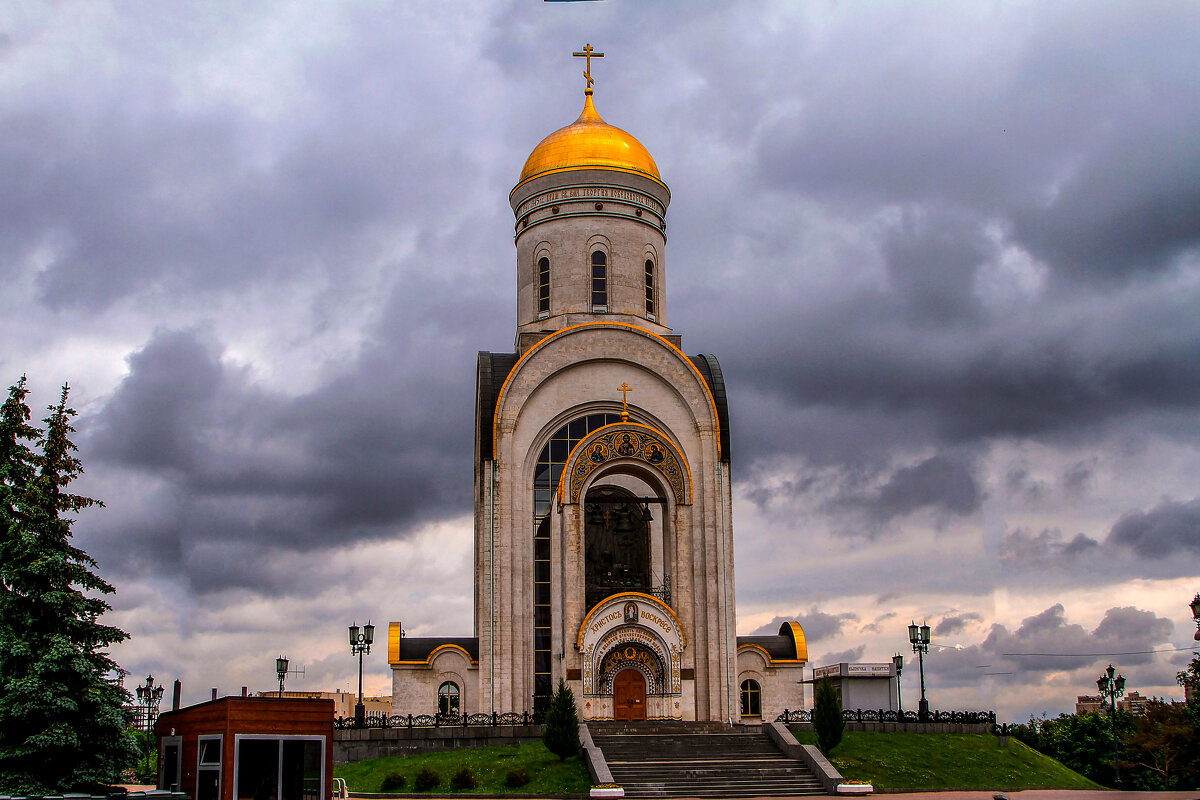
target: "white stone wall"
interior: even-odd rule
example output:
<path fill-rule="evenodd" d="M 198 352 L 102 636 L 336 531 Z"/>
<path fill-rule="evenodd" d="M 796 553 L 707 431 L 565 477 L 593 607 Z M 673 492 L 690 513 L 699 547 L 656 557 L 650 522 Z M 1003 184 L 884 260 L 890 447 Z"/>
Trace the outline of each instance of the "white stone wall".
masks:
<path fill-rule="evenodd" d="M 752 679 L 759 683 L 761 694 L 761 718 L 742 718 L 743 723 L 773 722 L 784 710 L 796 710 L 805 708 L 806 701 L 803 663 L 772 663 L 762 650 L 752 647 L 744 647 L 737 652 L 737 685 L 740 712 L 740 686 L 745 679 Z"/>
<path fill-rule="evenodd" d="M 429 665 L 402 664 L 393 666 L 392 714 L 435 714 L 438 710 L 438 689 L 444 681 L 452 681 L 458 685 L 460 693 L 460 711 L 471 714 L 480 712 L 479 681 L 478 669 L 462 651 L 456 648 L 447 648 L 434 654 Z"/>
<path fill-rule="evenodd" d="M 713 402 L 700 375 L 682 354 L 644 329 L 604 324 L 583 326 L 554 335 L 529 353 L 515 368 L 497 406 L 496 451 L 498 477 L 494 502 L 480 493 L 488 508 L 477 510 L 477 547 L 495 555 L 495 567 L 477 575 L 477 606 L 490 621 L 491 584 L 495 580 L 495 631 L 480 630 L 481 679 L 496 691 L 496 710 L 524 710 L 532 693 L 532 480 L 534 463 L 548 436 L 572 418 L 599 411 L 620 412 L 620 384 L 635 387 L 629 396 L 631 419 L 661 430 L 683 455 L 691 474 L 688 502 L 669 504 L 663 516 L 662 570 L 672 576 L 675 609 L 691 639 L 682 665 L 696 674 L 686 718 L 727 719 L 737 714 L 734 660 L 733 554 L 728 477 L 720 460 L 718 427 Z M 551 521 L 558 533 L 552 541 L 552 560 L 562 568 L 554 580 L 554 680 L 581 666 L 572 637 L 583 616 L 582 520 L 577 505 L 566 505 Z M 647 470 L 640 479 L 652 494 L 670 494 Z M 610 480 L 602 470 L 591 479 Z"/>

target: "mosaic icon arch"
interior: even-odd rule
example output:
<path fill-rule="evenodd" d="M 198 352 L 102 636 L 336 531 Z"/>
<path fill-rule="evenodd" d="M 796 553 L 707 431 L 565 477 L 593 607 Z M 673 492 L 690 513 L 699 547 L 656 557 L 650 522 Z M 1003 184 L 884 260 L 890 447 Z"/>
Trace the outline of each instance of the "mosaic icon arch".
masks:
<path fill-rule="evenodd" d="M 647 695 L 658 695 L 667 694 L 667 672 L 661 659 L 655 651 L 643 644 L 630 642 L 616 644 L 601 660 L 598 673 L 599 678 L 598 687 L 601 695 L 610 695 L 614 694 L 613 683 L 617 673 L 628 668 L 636 669 L 646 678 Z"/>
<path fill-rule="evenodd" d="M 612 461 L 633 459 L 644 463 L 662 475 L 670 487 L 677 503 L 686 503 L 690 490 L 690 472 L 684 458 L 666 436 L 653 428 L 641 424 L 624 422 L 611 425 L 596 431 L 578 443 L 568 459 L 569 472 L 564 473 L 559 486 L 560 502 L 577 503 L 588 478 L 600 468 Z"/>
<path fill-rule="evenodd" d="M 681 675 L 682 652 L 687 642 L 678 620 L 669 607 L 649 595 L 631 592 L 615 595 L 598 604 L 589 614 L 581 626 L 576 645 L 582 656 L 582 689 L 584 697 L 603 697 L 612 695 L 612 682 L 617 672 L 627 667 L 638 669 L 647 679 L 648 693 L 660 696 L 677 696 L 682 692 Z"/>

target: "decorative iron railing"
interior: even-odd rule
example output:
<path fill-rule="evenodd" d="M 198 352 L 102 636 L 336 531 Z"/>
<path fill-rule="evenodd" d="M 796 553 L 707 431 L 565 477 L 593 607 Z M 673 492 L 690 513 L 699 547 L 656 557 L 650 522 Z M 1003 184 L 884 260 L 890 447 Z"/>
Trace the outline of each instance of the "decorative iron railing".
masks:
<path fill-rule="evenodd" d="M 845 723 L 887 722 L 910 723 L 941 723 L 996 724 L 996 716 L 994 711 L 930 711 L 926 720 L 921 720 L 917 711 L 903 711 L 860 709 L 843 709 L 842 714 Z M 812 710 L 785 710 L 774 721 L 784 723 L 812 723 Z"/>
<path fill-rule="evenodd" d="M 545 713 L 536 711 L 519 713 L 515 712 L 502 713 L 452 714 L 414 715 L 381 715 L 365 717 L 361 726 L 357 724 L 354 717 L 340 717 L 335 720 L 335 729 L 414 728 L 465 727 L 536 725 L 543 724 Z"/>

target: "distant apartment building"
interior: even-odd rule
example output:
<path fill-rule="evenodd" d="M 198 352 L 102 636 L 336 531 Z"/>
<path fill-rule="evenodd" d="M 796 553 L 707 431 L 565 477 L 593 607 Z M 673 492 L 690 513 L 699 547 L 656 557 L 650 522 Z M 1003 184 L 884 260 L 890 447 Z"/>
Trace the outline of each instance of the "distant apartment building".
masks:
<path fill-rule="evenodd" d="M 1144 716 L 1148 698 L 1143 697 L 1136 691 L 1131 691 L 1123 698 L 1118 698 L 1116 704 L 1118 710 L 1124 711 L 1134 716 Z M 1095 712 L 1105 712 L 1109 709 L 1109 705 L 1100 695 L 1079 695 L 1077 699 L 1075 710 L 1076 715 Z"/>
<path fill-rule="evenodd" d="M 297 691 L 285 690 L 282 695 L 286 699 L 330 699 L 334 701 L 334 718 L 353 717 L 358 696 L 352 692 L 337 691 L 333 692 L 311 691 Z M 391 715 L 392 701 L 391 696 L 364 696 L 363 700 L 366 716 L 371 717 Z M 279 691 L 265 691 L 257 693 L 259 697 L 279 697 Z"/>

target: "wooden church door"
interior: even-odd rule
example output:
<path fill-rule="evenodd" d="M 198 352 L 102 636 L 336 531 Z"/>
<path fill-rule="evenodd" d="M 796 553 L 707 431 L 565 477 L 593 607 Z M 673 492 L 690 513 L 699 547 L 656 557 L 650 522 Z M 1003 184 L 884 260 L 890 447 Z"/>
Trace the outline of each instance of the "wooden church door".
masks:
<path fill-rule="evenodd" d="M 617 673 L 613 681 L 614 701 L 614 719 L 620 721 L 646 721 L 646 679 L 639 670 L 628 668 Z"/>

